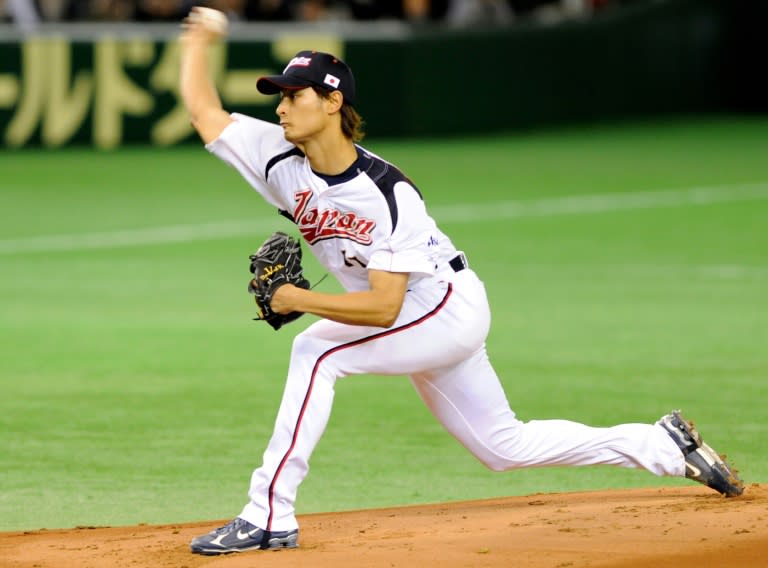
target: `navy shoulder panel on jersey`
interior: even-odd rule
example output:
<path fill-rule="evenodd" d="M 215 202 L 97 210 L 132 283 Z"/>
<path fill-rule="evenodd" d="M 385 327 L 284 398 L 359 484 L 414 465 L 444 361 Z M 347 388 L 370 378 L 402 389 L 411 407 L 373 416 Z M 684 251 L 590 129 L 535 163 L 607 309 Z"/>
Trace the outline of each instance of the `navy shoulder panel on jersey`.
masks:
<path fill-rule="evenodd" d="M 397 168 L 393 165 L 377 157 L 368 154 L 364 154 L 369 162 L 366 169 L 364 171 L 375 184 L 382 193 L 388 205 L 390 211 L 393 233 L 397 225 L 398 217 L 397 205 L 394 193 L 394 186 L 399 182 L 406 182 L 415 190 L 422 200 L 423 197 L 414 183 Z"/>
<path fill-rule="evenodd" d="M 270 170 L 278 163 L 283 160 L 293 156 L 304 158 L 304 153 L 297 147 L 293 148 L 280 154 L 273 156 L 268 162 L 265 169 L 265 180 L 268 180 Z M 279 214 L 285 217 L 295 224 L 295 221 L 292 215 L 287 211 L 282 209 L 278 209 Z"/>
<path fill-rule="evenodd" d="M 304 158 L 304 154 L 297 146 L 285 152 L 274 156 L 268 161 L 265 170 L 265 180 L 268 180 L 270 170 L 278 163 L 283 160 L 293 156 Z"/>

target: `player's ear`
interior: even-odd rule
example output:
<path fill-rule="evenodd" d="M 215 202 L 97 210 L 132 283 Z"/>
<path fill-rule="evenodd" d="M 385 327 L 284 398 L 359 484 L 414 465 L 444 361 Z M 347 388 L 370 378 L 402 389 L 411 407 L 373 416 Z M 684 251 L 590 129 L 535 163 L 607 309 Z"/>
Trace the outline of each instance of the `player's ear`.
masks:
<path fill-rule="evenodd" d="M 343 104 L 343 94 L 339 91 L 331 91 L 326 98 L 328 105 L 328 109 L 329 113 L 334 113 L 340 111 Z"/>

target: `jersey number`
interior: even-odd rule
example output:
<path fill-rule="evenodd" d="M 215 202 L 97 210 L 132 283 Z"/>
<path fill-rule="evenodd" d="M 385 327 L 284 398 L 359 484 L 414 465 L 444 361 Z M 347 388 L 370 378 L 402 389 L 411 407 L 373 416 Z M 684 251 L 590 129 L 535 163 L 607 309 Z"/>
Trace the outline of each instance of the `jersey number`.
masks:
<path fill-rule="evenodd" d="M 357 258 L 353 256 L 348 258 L 346 251 L 342 250 L 342 254 L 345 266 L 350 267 L 354 266 L 354 262 L 355 263 L 363 268 L 366 268 L 366 264 L 365 264 Z"/>

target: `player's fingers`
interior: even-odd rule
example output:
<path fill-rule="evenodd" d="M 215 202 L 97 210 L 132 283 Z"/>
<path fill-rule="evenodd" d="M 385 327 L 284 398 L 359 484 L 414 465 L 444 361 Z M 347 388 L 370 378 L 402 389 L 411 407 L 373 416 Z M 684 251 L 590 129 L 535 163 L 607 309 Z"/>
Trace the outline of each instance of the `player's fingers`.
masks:
<path fill-rule="evenodd" d="M 200 25 L 202 17 L 198 6 L 193 6 L 188 14 L 182 21 L 182 28 L 188 29 L 196 27 L 201 27 Z"/>
<path fill-rule="evenodd" d="M 189 17 L 182 20 L 181 27 L 183 35 L 190 39 L 194 37 L 199 39 L 212 40 L 215 36 L 203 23 L 196 19 L 190 19 Z"/>

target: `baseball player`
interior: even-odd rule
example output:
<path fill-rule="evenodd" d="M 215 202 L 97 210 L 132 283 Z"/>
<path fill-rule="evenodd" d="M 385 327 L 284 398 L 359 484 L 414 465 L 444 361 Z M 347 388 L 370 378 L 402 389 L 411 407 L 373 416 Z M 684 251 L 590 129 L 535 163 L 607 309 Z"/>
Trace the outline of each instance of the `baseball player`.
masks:
<path fill-rule="evenodd" d="M 251 475 L 248 503 L 232 522 L 192 541 L 191 552 L 211 555 L 260 549 L 297 547 L 298 527 L 294 506 L 297 490 L 308 471 L 308 461 L 327 424 L 332 406 L 336 379 L 355 374 L 407 375 L 424 403 L 443 427 L 483 464 L 494 471 L 543 466 L 607 464 L 629 468 L 641 468 L 660 476 L 686 476 L 731 497 L 742 493 L 743 483 L 677 411 L 651 424 L 624 424 L 601 429 L 565 420 L 519 421 L 511 408 L 484 347 L 491 316 L 484 286 L 464 255 L 430 217 L 420 190 L 401 170 L 358 144 L 362 135 L 354 76 L 348 65 L 330 53 L 299 51 L 279 75 L 260 77 L 256 86 L 261 93 L 279 95 L 278 124 L 224 111 L 210 76 L 205 53 L 218 36 L 194 18 L 186 19 L 182 36 L 181 93 L 193 124 L 209 151 L 236 169 L 264 199 L 293 220 L 307 246 L 323 266 L 336 277 L 347 292 L 335 295 L 284 284 L 275 292 L 271 306 L 276 313 L 305 312 L 322 317 L 294 338 L 282 401 L 262 464 Z"/>

